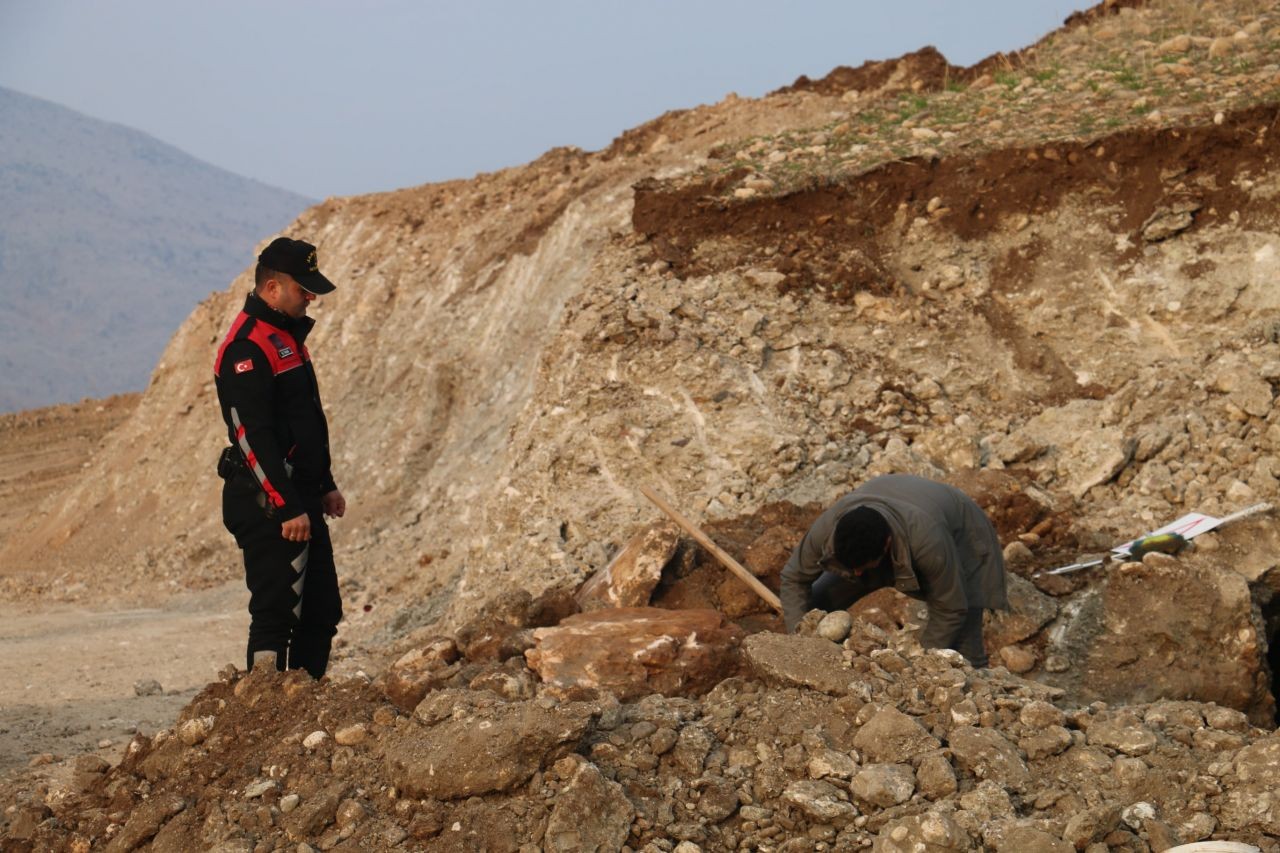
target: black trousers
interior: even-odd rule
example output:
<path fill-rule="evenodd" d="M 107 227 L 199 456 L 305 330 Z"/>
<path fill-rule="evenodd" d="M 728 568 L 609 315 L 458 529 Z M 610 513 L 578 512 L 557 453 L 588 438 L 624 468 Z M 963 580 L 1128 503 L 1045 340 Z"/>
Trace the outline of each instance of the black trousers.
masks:
<path fill-rule="evenodd" d="M 274 652 L 277 669 L 304 669 L 315 678 L 323 676 L 327 668 L 331 646 L 342 612 L 331 541 L 318 496 L 307 506 L 312 538 L 306 542 L 291 542 L 281 537 L 281 519 L 269 518 L 259 502 L 260 489 L 246 474 L 226 480 L 223 491 L 223 522 L 243 552 L 246 584 L 250 593 L 250 623 L 247 650 L 247 665 L 251 670 L 256 652 Z"/>
<path fill-rule="evenodd" d="M 920 638 L 921 645 L 927 648 L 948 648 L 958 651 L 976 668 L 986 667 L 989 663 L 982 634 L 984 608 L 971 608 L 962 613 L 941 610 L 927 600 L 928 620 Z M 873 590 L 891 585 L 891 575 L 880 572 L 870 572 L 855 580 L 832 572 L 824 572 L 811 586 L 809 607 L 829 611 L 845 609 Z"/>

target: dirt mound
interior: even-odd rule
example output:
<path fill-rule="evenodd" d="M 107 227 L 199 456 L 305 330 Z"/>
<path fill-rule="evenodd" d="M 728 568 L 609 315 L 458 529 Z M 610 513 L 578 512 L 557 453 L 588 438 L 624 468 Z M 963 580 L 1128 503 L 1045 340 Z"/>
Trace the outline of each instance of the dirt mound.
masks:
<path fill-rule="evenodd" d="M 363 680 L 318 684 L 301 674 L 229 674 L 197 696 L 172 729 L 134 740 L 119 767 L 81 761 L 71 785 L 53 790 L 11 787 L 2 800 L 6 849 L 182 850 L 193 845 L 265 850 L 305 841 L 322 849 L 455 849 L 509 851 L 552 848 L 663 849 L 684 841 L 704 849 L 919 849 L 1069 849 L 1152 850 L 1210 837 L 1253 842 L 1275 851 L 1280 815 L 1270 797 L 1280 756 L 1278 736 L 1249 726 L 1242 714 L 1212 705 L 1173 701 L 1111 709 L 1102 703 L 1070 712 L 1054 705 L 1055 690 L 996 671 L 973 671 L 954 653 L 924 653 L 905 636 L 858 622 L 842 647 L 821 638 L 757 634 L 745 646 L 751 676 L 727 678 L 700 699 L 648 697 L 623 704 L 609 696 L 582 701 L 505 697 L 485 690 L 445 689 L 428 694 L 410 715 L 401 712 Z"/>

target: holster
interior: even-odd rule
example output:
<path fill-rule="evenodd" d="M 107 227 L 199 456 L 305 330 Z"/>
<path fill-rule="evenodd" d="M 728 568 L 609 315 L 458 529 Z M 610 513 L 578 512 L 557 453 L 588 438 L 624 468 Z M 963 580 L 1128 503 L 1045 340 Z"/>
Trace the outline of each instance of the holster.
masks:
<path fill-rule="evenodd" d="M 266 494 L 257 483 L 238 449 L 232 446 L 228 446 L 221 452 L 217 464 L 217 472 L 220 478 L 226 481 L 230 481 L 237 476 L 243 477 L 248 483 L 252 483 L 256 492 L 255 498 L 258 505 L 265 513 L 267 518 L 274 519 L 277 511 L 267 500 Z"/>
<path fill-rule="evenodd" d="M 217 463 L 217 475 L 224 480 L 231 480 L 236 474 L 247 470 L 239 450 L 229 445 L 222 450 Z"/>

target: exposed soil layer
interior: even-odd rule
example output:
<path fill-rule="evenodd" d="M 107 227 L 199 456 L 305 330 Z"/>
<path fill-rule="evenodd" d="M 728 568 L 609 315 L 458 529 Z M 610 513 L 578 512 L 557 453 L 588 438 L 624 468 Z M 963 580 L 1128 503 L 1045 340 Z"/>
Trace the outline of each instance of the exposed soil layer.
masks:
<path fill-rule="evenodd" d="M 930 46 L 894 59 L 868 61 L 857 67 L 839 66 L 817 81 L 803 75 L 789 86 L 778 89 L 774 94 L 805 91 L 828 95 L 839 95 L 850 92 L 886 94 L 903 89 L 918 92 L 938 91 L 951 82 L 969 82 L 985 74 L 1020 68 L 1037 49 L 1039 43 L 1013 52 L 999 52 L 968 67 L 951 65 L 939 51 Z M 1073 13 L 1064 20 L 1063 29 L 1087 25 L 1101 18 L 1117 14 L 1124 8 L 1140 8 L 1148 0 L 1107 0 L 1089 8 Z"/>
<path fill-rule="evenodd" d="M 1082 195 L 1098 206 L 1121 210 L 1117 228 L 1133 247 L 1143 244 L 1143 226 L 1158 212 L 1176 205 L 1192 208 L 1194 220 L 1188 231 L 1229 220 L 1246 228 L 1267 221 L 1276 211 L 1275 201 L 1253 197 L 1238 179 L 1274 168 L 1280 146 L 1270 129 L 1280 115 L 1280 106 L 1266 105 L 1233 112 L 1220 123 L 1152 130 L 1130 130 L 1096 139 L 989 152 L 972 158 L 911 159 L 886 163 L 845 182 L 762 199 L 720 199 L 720 188 L 732 182 L 732 173 L 711 183 L 676 184 L 652 179 L 637 183 L 633 227 L 653 240 L 655 254 L 685 275 L 705 274 L 727 265 L 759 261 L 787 276 L 786 288 L 817 291 L 828 298 L 850 299 L 855 291 L 885 292 L 895 286 L 883 273 L 887 234 L 902 233 L 915 217 L 926 217 L 965 240 L 978 240 L 1007 225 L 1014 216 L 1040 216 L 1058 207 L 1067 196 Z M 742 251 L 709 256 L 698 252 L 699 245 L 714 239 L 733 241 Z M 776 246 L 781 257 L 771 262 L 762 250 Z"/>

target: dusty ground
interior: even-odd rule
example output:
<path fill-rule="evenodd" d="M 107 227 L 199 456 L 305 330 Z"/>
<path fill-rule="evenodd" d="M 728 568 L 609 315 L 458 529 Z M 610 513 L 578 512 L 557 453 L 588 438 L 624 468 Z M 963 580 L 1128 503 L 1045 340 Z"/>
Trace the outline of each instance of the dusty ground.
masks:
<path fill-rule="evenodd" d="M 153 732 L 171 723 L 177 713 L 227 663 L 241 660 L 247 622 L 242 589 L 231 585 L 207 592 L 173 597 L 161 608 L 97 611 L 65 606 L 37 609 L 7 605 L 0 607 L 0 774 L 27 765 L 33 757 L 49 752 L 59 759 L 91 750 L 117 761 L 124 745 L 135 732 Z M 137 696 L 134 685 L 149 680 L 158 682 L 163 692 Z"/>

